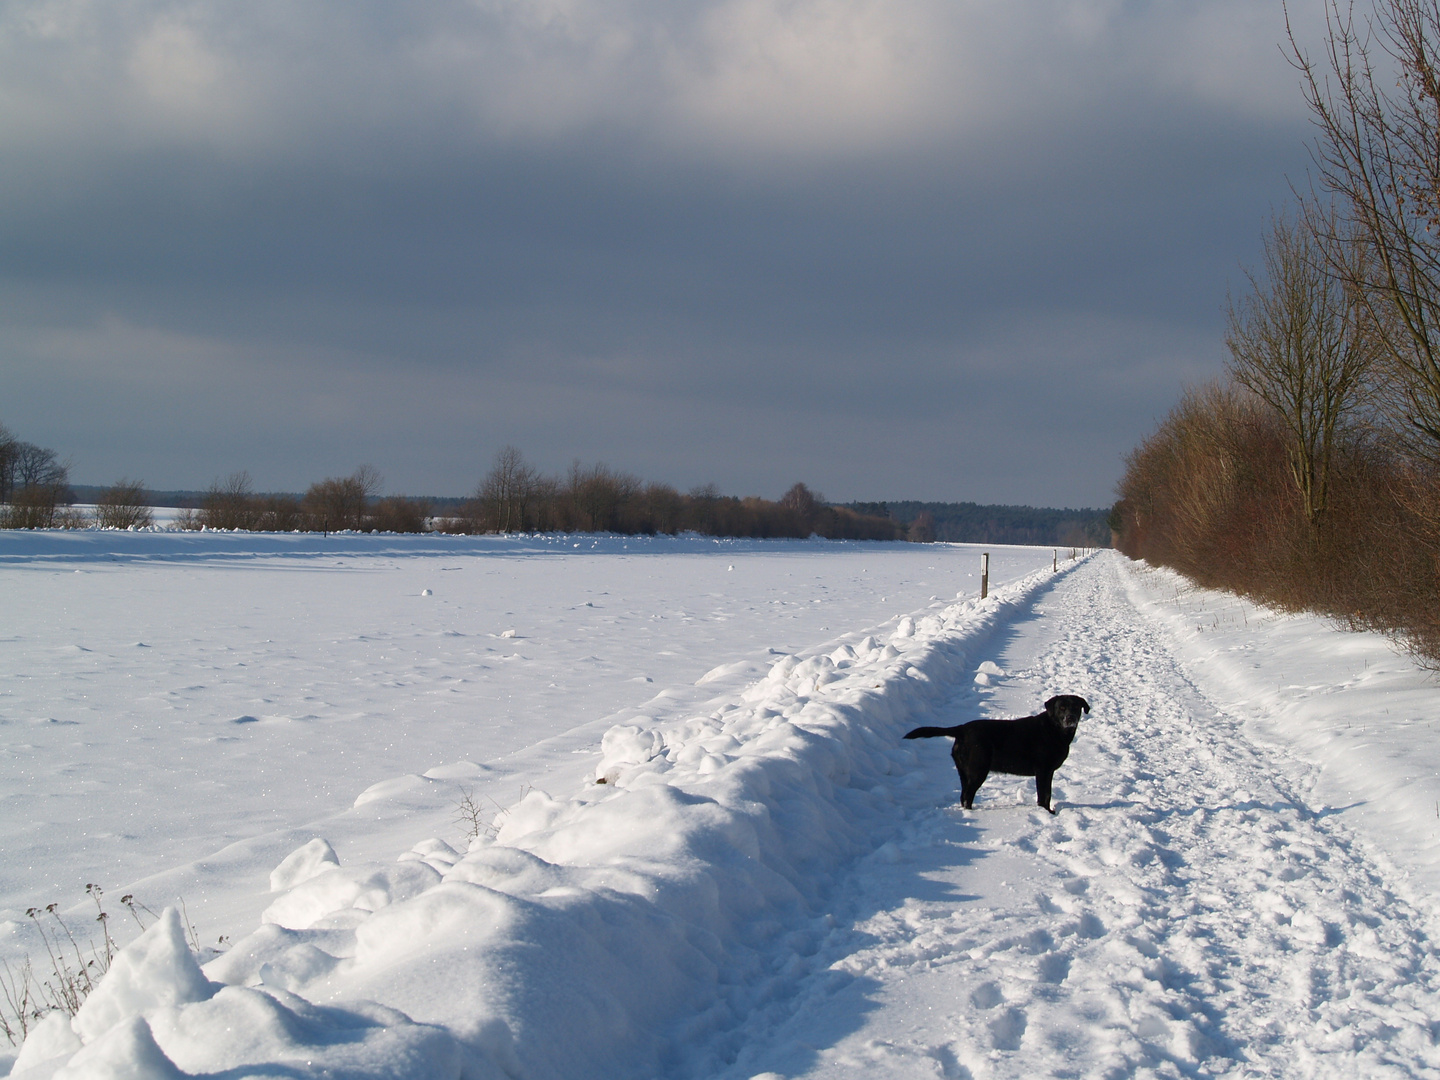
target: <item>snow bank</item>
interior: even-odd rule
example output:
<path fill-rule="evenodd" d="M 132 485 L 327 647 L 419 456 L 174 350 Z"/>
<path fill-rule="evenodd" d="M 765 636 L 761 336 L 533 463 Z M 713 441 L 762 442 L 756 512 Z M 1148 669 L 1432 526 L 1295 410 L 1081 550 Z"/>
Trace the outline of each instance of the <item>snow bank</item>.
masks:
<path fill-rule="evenodd" d="M 343 866 L 324 840 L 313 841 L 284 860 L 270 877 L 278 891 L 260 927 L 200 971 L 191 959 L 172 911 L 127 948 L 75 1022 L 48 1021 L 26 1042 L 14 1076 L 171 1076 L 268 1066 L 292 1076 L 589 1077 L 684 1074 L 718 1068 L 733 1057 L 740 1019 L 794 982 L 814 946 L 797 929 L 824 912 L 838 878 L 852 861 L 882 844 L 894 828 L 893 791 L 919 781 L 913 751 L 898 735 L 975 674 L 974 658 L 1007 612 L 1053 576 L 1044 570 L 996 591 L 990 598 L 934 607 L 903 619 L 884 641 L 872 636 L 822 655 L 780 657 L 765 678 L 704 716 L 619 726 L 605 734 L 593 782 L 565 798 L 533 790 L 503 815 L 495 836 L 477 838 L 463 854 L 438 839 L 423 840 L 393 864 Z"/>
<path fill-rule="evenodd" d="M 158 921 L 118 955 L 108 974 L 71 1021 L 54 1012 L 27 1038 L 11 1075 L 53 1076 L 55 1080 L 94 1080 L 128 1077 L 163 1080 L 216 1069 L 285 1063 L 295 1075 L 319 1075 L 312 1065 L 325 1060 L 329 1075 L 417 1077 L 460 1077 L 460 1051 L 448 1033 L 432 1026 L 415 1024 L 398 1012 L 367 1004 L 344 1009 L 318 1007 L 276 988 L 255 989 L 211 983 L 202 973 L 185 942 L 179 916 L 168 907 Z"/>

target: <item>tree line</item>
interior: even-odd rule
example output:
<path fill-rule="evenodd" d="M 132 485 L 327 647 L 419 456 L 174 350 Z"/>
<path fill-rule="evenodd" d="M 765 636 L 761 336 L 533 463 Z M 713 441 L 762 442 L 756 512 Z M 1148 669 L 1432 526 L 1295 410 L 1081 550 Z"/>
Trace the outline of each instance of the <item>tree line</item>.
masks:
<path fill-rule="evenodd" d="M 601 464 L 586 466 L 576 462 L 564 476 L 547 475 L 528 464 L 518 449 L 508 445 L 499 452 L 494 465 L 473 494 L 443 525 L 449 531 L 468 533 L 502 532 L 595 531 L 637 534 L 672 534 L 688 531 L 705 535 L 770 538 L 819 536 L 830 539 L 903 540 L 904 529 L 889 519 L 826 504 L 823 497 L 798 482 L 777 501 L 721 495 L 713 484 L 682 493 L 668 484 L 648 482 Z"/>
<path fill-rule="evenodd" d="M 91 526 L 124 528 L 149 526 L 152 519 L 142 484 L 124 478 L 100 493 L 94 509 L 87 514 L 76 509 L 69 481 L 69 465 L 59 460 L 56 451 L 19 439 L 0 423 L 0 528 L 75 528 Z"/>
<path fill-rule="evenodd" d="M 182 508 L 174 523 L 181 530 L 230 530 L 292 532 L 373 531 L 415 533 L 431 531 L 429 500 L 394 495 L 379 497 L 383 479 L 377 470 L 366 464 L 347 477 L 330 477 L 312 484 L 303 495 L 284 493 L 257 493 L 247 471 L 236 472 L 213 482 L 195 507 Z"/>
<path fill-rule="evenodd" d="M 730 537 L 822 537 L 836 539 L 894 540 L 903 538 L 903 529 L 894 522 L 827 505 L 802 483 L 794 485 L 779 501 L 722 496 L 712 484 L 683 494 L 668 484 L 649 482 L 601 464 L 574 464 L 564 476 L 549 475 L 528 464 L 519 450 L 507 445 L 472 495 L 444 514 L 434 514 L 429 500 L 399 496 L 378 497 L 381 476 L 367 465 L 348 477 L 326 479 L 311 486 L 303 496 L 255 494 L 247 473 L 238 473 L 214 483 L 197 508 L 182 511 L 176 523 L 181 528 L 325 531 L 348 530 L 414 533 L 431 531 L 460 534 L 551 532 L 605 532 L 627 534 L 674 534 L 686 531 Z"/>
<path fill-rule="evenodd" d="M 1316 128 L 1313 186 L 1273 222 L 1243 295 L 1228 306 L 1226 342 L 1229 360 L 1226 379 L 1188 391 L 1155 431 L 1128 456 L 1111 519 L 1116 545 L 1130 556 L 1173 567 L 1204 585 L 1235 590 L 1284 609 L 1321 611 L 1349 627 L 1380 630 L 1403 642 L 1423 663 L 1440 668 L 1440 191 L 1440 0 L 1377 0 L 1365 18 L 1339 0 L 1327 0 L 1327 37 L 1317 60 L 1290 37 L 1290 47 Z"/>
<path fill-rule="evenodd" d="M 674 534 L 687 531 L 714 536 L 905 540 L 907 528 L 889 519 L 830 504 L 799 482 L 778 501 L 722 495 L 712 484 L 684 493 L 667 484 L 648 482 L 601 464 L 574 464 L 564 476 L 549 475 L 527 463 L 520 451 L 507 445 L 469 498 L 451 501 L 441 514 L 429 499 L 380 495 L 383 479 L 376 469 L 364 465 L 348 476 L 327 478 L 311 485 L 303 495 L 257 492 L 247 471 L 216 479 L 193 506 L 180 510 L 175 526 L 187 530 L 447 532 L 465 534 L 536 532 L 609 532 L 631 534 Z M 54 453 L 17 440 L 0 426 L 0 528 L 144 528 L 154 523 L 143 483 L 126 479 L 98 492 L 93 512 L 75 509 L 67 468 Z"/>

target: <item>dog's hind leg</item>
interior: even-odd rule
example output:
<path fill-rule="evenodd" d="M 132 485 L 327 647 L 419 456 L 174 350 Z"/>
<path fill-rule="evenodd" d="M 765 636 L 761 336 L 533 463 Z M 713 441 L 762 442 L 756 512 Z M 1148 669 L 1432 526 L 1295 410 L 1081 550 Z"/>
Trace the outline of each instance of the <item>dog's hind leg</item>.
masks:
<path fill-rule="evenodd" d="M 1051 804 L 1053 771 L 1036 774 L 1037 804 L 1055 815 L 1055 810 Z"/>
<path fill-rule="evenodd" d="M 973 802 L 976 794 L 988 775 L 988 771 L 968 771 L 957 766 L 961 781 L 961 802 L 964 809 L 973 809 Z"/>

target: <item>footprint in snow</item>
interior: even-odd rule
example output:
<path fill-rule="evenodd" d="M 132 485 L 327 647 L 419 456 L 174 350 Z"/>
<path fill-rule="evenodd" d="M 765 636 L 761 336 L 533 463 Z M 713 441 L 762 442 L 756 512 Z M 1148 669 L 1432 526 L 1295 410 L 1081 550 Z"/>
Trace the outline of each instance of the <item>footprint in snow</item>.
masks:
<path fill-rule="evenodd" d="M 1038 978 L 1043 982 L 1053 984 L 1059 984 L 1064 982 L 1068 976 L 1071 962 L 1070 957 L 1058 952 L 1051 952 L 1040 957 L 1036 965 Z"/>
<path fill-rule="evenodd" d="M 1003 1002 L 1003 994 L 998 985 L 993 982 L 984 982 L 970 994 L 970 1003 L 978 1009 L 990 1009 Z"/>
<path fill-rule="evenodd" d="M 987 1025 L 993 1047 L 998 1050 L 1014 1051 L 1020 1048 L 1021 1041 L 1027 1026 L 1027 1017 L 1023 1010 L 1013 1007 L 1008 1007 L 993 1017 Z"/>

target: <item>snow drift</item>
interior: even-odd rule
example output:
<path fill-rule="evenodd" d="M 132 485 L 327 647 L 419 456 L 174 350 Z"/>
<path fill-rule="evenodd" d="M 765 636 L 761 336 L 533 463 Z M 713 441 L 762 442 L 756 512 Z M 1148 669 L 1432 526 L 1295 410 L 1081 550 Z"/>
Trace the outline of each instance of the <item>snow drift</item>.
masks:
<path fill-rule="evenodd" d="M 986 600 L 940 605 L 901 620 L 883 641 L 872 636 L 827 654 L 782 656 L 761 681 L 702 716 L 613 727 L 604 737 L 593 782 L 565 798 L 533 790 L 504 814 L 495 837 L 479 837 L 462 853 L 438 838 L 425 839 L 390 865 L 343 865 L 318 837 L 279 865 L 270 879 L 277 892 L 261 926 L 201 970 L 186 948 L 179 919 L 170 911 L 126 949 L 74 1021 L 54 1015 L 31 1034 L 11 1075 L 30 1077 L 174 1076 L 205 1073 L 364 1077 L 602 1077 L 696 1073 L 720 1068 L 735 1056 L 739 1020 L 803 976 L 814 945 L 802 927 L 821 914 L 846 865 L 882 844 L 893 827 L 895 793 L 916 780 L 914 752 L 898 736 L 974 670 L 975 654 L 1011 606 L 1053 578 L 1047 570 L 1004 587 Z"/>

